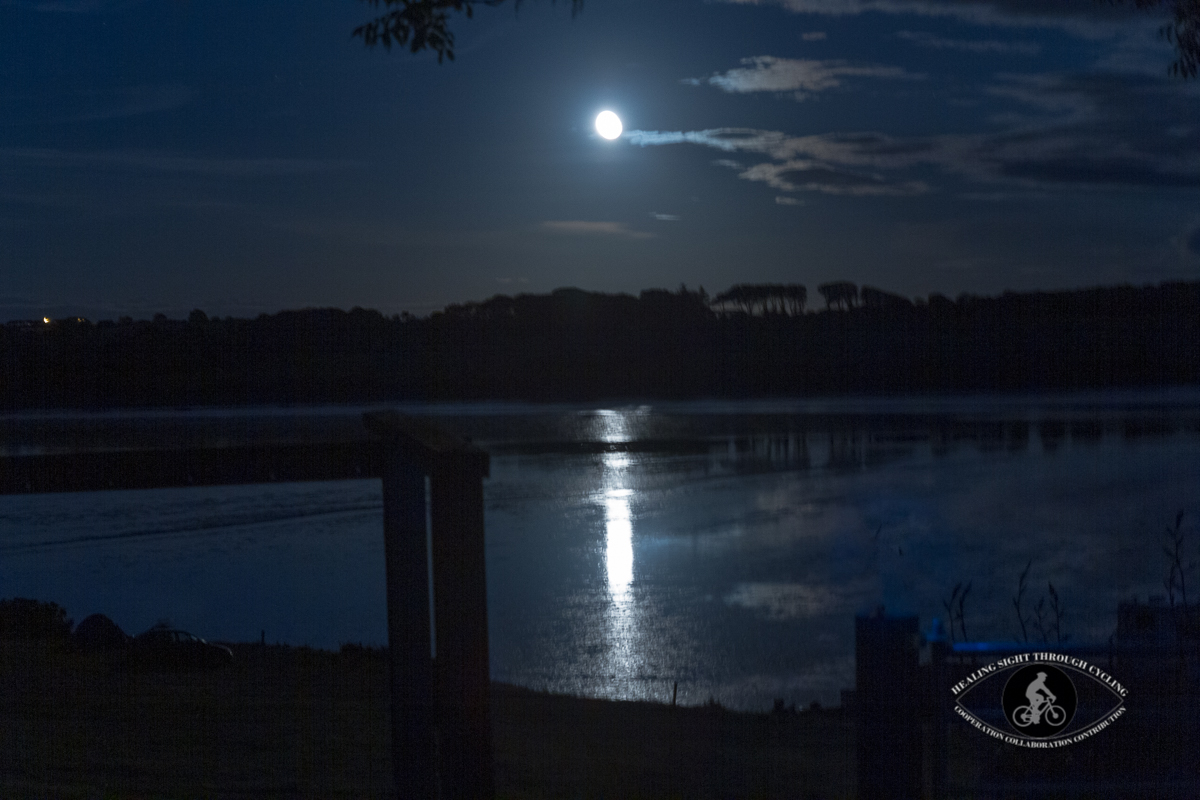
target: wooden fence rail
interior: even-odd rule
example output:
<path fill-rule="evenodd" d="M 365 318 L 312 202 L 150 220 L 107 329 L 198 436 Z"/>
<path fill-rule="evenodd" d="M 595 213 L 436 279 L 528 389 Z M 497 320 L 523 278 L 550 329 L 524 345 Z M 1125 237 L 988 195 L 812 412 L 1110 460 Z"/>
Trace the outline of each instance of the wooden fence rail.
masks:
<path fill-rule="evenodd" d="M 84 491 L 376 478 L 382 481 L 391 682 L 392 754 L 396 787 L 401 798 L 487 799 L 494 795 L 492 740 L 489 712 L 489 674 L 482 480 L 489 475 L 489 455 L 430 422 L 387 411 L 364 414 L 365 436 L 352 441 L 260 443 L 228 446 L 103 450 L 0 457 L 0 494 Z"/>

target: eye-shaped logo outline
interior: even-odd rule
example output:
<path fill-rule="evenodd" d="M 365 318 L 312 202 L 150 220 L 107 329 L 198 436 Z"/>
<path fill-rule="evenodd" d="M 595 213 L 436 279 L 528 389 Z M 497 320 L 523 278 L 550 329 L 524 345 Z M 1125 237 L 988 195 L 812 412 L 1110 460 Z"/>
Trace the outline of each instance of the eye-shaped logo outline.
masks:
<path fill-rule="evenodd" d="M 1032 658 L 1028 654 L 995 662 L 978 670 L 969 678 L 970 684 L 954 695 L 955 712 L 978 729 L 996 738 L 1011 744 L 1036 748 L 1059 747 L 1081 741 L 1104 729 L 1124 713 L 1124 704 L 1127 691 L 1104 671 L 1078 658 L 1054 654 L 1054 661 L 1046 660 L 1043 652 Z M 1028 736 L 1015 728 L 1013 732 L 1002 730 L 982 719 L 964 705 L 963 700 L 985 684 L 1004 679 L 1005 688 L 1018 671 L 1031 666 L 1050 667 L 1060 671 L 1070 681 L 1069 671 L 1100 685 L 1114 696 L 1116 704 L 1090 724 L 1047 736 Z M 1072 721 L 1069 717 L 1062 725 L 1064 729 Z M 1008 712 L 1004 712 L 1005 719 L 1011 724 Z"/>

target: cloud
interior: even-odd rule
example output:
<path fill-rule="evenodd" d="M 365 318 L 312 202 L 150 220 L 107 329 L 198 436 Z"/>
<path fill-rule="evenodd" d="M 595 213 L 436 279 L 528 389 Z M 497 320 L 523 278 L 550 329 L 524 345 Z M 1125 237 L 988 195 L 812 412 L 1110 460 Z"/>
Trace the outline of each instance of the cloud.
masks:
<path fill-rule="evenodd" d="M 897 37 L 927 48 L 956 50 L 980 54 L 993 53 L 1014 54 L 1031 56 L 1036 55 L 1041 51 L 1041 46 L 1031 42 L 1005 42 L 993 40 L 964 40 L 943 38 L 927 32 L 918 32 L 902 30 L 896 33 Z"/>
<path fill-rule="evenodd" d="M 56 93 L 50 97 L 22 98 L 18 95 L 0 96 L 0 126 L 19 126 L 111 120 L 180 108 L 191 101 L 194 93 L 181 83 L 129 86 L 97 90 L 78 89 Z"/>
<path fill-rule="evenodd" d="M 828 194 L 859 196 L 899 196 L 923 194 L 929 191 L 929 186 L 916 180 L 902 184 L 890 184 L 882 176 L 861 174 L 806 160 L 792 160 L 782 163 L 766 163 L 755 165 L 737 176 L 746 180 L 763 182 L 780 191 L 816 191 Z"/>
<path fill-rule="evenodd" d="M 683 132 L 633 131 L 626 135 L 631 144 L 643 146 L 689 143 L 710 147 L 728 152 L 747 152 L 765 154 L 780 161 L 805 156 L 827 162 L 853 165 L 899 167 L 928 161 L 927 152 L 940 146 L 935 139 L 900 140 L 878 133 L 825 134 L 795 137 L 776 131 L 732 127 Z M 728 161 L 722 166 L 730 166 L 738 162 Z"/>
<path fill-rule="evenodd" d="M 969 183 L 998 184 L 1022 190 L 1096 186 L 1174 188 L 1200 187 L 1200 139 L 1178 135 L 1179 119 L 1191 119 L 1199 92 L 1196 87 L 1137 75 L 1065 76 L 1006 76 L 989 89 L 994 96 L 1006 98 L 1029 112 L 1013 116 L 1018 122 L 999 132 L 909 137 L 895 137 L 879 132 L 836 133 L 796 136 L 777 131 L 733 127 L 681 132 L 633 131 L 629 142 L 643 146 L 688 143 L 730 153 L 754 153 L 768 156 L 774 163 L 757 164 L 738 173 L 741 179 L 761 182 L 778 191 L 809 191 L 858 196 L 914 195 L 932 191 L 925 175 L 911 175 L 913 170 L 935 170 Z"/>
<path fill-rule="evenodd" d="M 727 159 L 717 159 L 712 162 L 713 165 L 725 167 L 739 170 L 744 169 L 744 165 L 742 163 L 735 160 Z"/>
<path fill-rule="evenodd" d="M 659 221 L 677 221 L 681 219 L 681 217 L 677 215 L 653 212 L 649 215 Z"/>
<path fill-rule="evenodd" d="M 851 65 L 841 60 L 826 60 L 788 59 L 771 56 L 757 56 L 740 60 L 744 67 L 732 69 L 723 74 L 716 74 L 707 79 L 708 83 L 730 93 L 773 92 L 795 92 L 798 100 L 809 94 L 841 86 L 841 78 L 850 76 L 898 79 L 923 79 L 924 75 L 910 73 L 899 67 L 876 65 Z M 692 78 L 685 81 L 695 85 L 701 80 Z"/>
<path fill-rule="evenodd" d="M 192 93 L 188 87 L 178 84 L 125 87 L 113 90 L 98 98 L 91 108 L 81 111 L 73 118 L 80 121 L 89 121 L 115 119 L 169 110 L 181 107 L 191 101 Z"/>
<path fill-rule="evenodd" d="M 32 9 L 36 11 L 56 13 L 88 13 L 118 11 L 124 11 L 143 4 L 147 0 L 0 0 L 0 6 L 6 5 Z"/>
<path fill-rule="evenodd" d="M 946 18 L 978 25 L 1057 28 L 1082 38 L 1110 38 L 1139 16 L 1131 4 L 1114 4 L 1095 2 L 1091 0 L 719 0 L 723 2 L 744 5 L 778 6 L 793 13 L 817 14 L 828 16 L 849 16 L 872 12 Z"/>
<path fill-rule="evenodd" d="M 775 196 L 775 204 L 790 206 L 796 206 L 804 204 L 801 200 L 787 196 Z"/>
<path fill-rule="evenodd" d="M 826 32 L 820 31 L 813 31 L 800 34 L 803 41 L 819 41 L 827 39 L 827 35 Z"/>
<path fill-rule="evenodd" d="M 543 228 L 554 233 L 571 235 L 604 236 L 612 236 L 631 239 L 644 239 L 653 238 L 654 234 L 629 229 L 625 223 L 608 221 L 546 221 L 541 224 Z"/>
<path fill-rule="evenodd" d="M 1006 177 L 1061 184 L 1101 184 L 1161 188 L 1200 188 L 1200 172 L 1174 172 L 1161 170 L 1151 160 L 1138 157 L 1123 157 L 1117 154 L 1095 156 L 1082 153 L 1065 152 L 1047 157 L 1024 160 L 1012 159 L 999 164 L 999 173 Z"/>
<path fill-rule="evenodd" d="M 1183 240 L 1186 252 L 1195 257 L 1200 258 L 1200 224 L 1196 224 Z"/>

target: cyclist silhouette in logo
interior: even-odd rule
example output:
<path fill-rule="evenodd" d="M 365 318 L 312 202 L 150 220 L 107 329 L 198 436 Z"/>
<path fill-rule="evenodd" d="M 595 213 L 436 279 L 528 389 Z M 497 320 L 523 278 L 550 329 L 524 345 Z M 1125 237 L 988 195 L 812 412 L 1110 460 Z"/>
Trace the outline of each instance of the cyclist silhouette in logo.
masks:
<path fill-rule="evenodd" d="M 1065 720 L 1065 713 L 1063 709 L 1053 703 L 1058 699 L 1045 684 L 1047 674 L 1043 672 L 1038 672 L 1036 677 L 1025 690 L 1025 694 L 1029 701 L 1029 705 L 1019 707 L 1013 711 L 1014 722 L 1021 727 L 1025 727 L 1031 724 L 1038 724 L 1044 712 L 1048 724 L 1058 726 Z"/>

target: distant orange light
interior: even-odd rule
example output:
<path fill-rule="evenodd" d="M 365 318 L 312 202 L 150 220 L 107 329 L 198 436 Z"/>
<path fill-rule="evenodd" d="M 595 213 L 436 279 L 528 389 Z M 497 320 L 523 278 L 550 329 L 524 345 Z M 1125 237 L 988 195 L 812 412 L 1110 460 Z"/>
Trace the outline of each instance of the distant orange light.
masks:
<path fill-rule="evenodd" d="M 43 317 L 43 321 L 45 324 L 49 324 L 51 321 L 49 317 Z"/>

